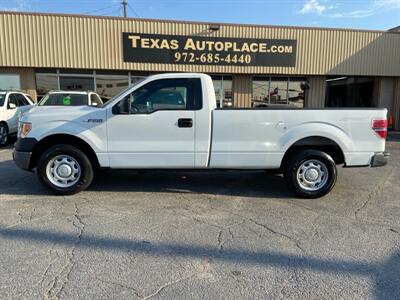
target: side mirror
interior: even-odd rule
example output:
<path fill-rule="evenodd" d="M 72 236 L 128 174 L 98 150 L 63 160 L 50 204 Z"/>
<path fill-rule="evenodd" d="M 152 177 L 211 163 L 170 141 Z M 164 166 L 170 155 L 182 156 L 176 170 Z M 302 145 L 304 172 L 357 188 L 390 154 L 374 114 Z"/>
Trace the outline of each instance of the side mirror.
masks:
<path fill-rule="evenodd" d="M 120 101 L 115 105 L 114 105 L 112 110 L 113 114 L 117 115 L 118 114 L 130 114 L 130 102 L 129 97 L 126 98 Z"/>
<path fill-rule="evenodd" d="M 93 102 L 92 101 L 91 106 L 96 107 L 98 106 L 98 103 L 97 102 Z"/>
<path fill-rule="evenodd" d="M 16 105 L 13 103 L 9 103 L 8 105 L 9 109 L 16 109 Z"/>

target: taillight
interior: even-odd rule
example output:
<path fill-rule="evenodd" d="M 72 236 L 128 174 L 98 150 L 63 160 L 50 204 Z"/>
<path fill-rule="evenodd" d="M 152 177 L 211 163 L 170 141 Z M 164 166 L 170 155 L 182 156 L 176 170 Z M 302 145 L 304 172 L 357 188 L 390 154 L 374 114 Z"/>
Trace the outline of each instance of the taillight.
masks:
<path fill-rule="evenodd" d="M 372 120 L 372 128 L 378 136 L 384 139 L 387 137 L 387 120 L 385 119 L 376 119 Z"/>

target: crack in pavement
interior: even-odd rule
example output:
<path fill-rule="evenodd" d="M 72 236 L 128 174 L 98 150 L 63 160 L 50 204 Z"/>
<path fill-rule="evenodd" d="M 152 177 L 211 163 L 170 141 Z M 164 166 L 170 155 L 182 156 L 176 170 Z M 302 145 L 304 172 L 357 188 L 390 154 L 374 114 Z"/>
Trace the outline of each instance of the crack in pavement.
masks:
<path fill-rule="evenodd" d="M 378 196 L 383 190 L 388 180 L 394 169 L 395 168 L 391 167 L 379 184 L 376 185 L 374 189 L 367 194 L 367 198 L 361 206 L 354 211 L 354 218 L 356 218 L 358 217 L 358 213 L 364 209 L 373 198 L 374 196 Z"/>
<path fill-rule="evenodd" d="M 70 275 L 76 263 L 75 260 L 75 252 L 77 247 L 81 241 L 84 231 L 86 224 L 82 220 L 80 216 L 80 210 L 75 201 L 74 205 L 75 209 L 73 216 L 75 220 L 71 221 L 73 226 L 78 229 L 78 234 L 74 244 L 71 250 L 68 258 L 66 263 L 59 273 L 52 281 L 51 287 L 47 290 L 45 295 L 44 295 L 46 299 L 52 299 L 54 298 L 59 299 L 60 295 L 63 291 L 66 285 L 70 279 Z M 77 225 L 75 222 L 76 219 Z"/>
<path fill-rule="evenodd" d="M 297 248 L 303 252 L 305 252 L 305 251 L 301 246 L 299 241 L 292 237 L 288 235 L 277 231 L 271 228 L 264 224 L 260 223 L 255 220 L 251 218 L 247 218 L 247 220 L 254 224 L 259 226 L 265 229 L 271 233 L 282 237 L 291 241 Z"/>
<path fill-rule="evenodd" d="M 243 218 L 242 221 L 224 226 L 222 227 L 221 225 L 221 228 L 218 233 L 217 239 L 219 251 L 217 252 L 222 253 L 224 249 L 224 245 L 229 241 L 231 241 L 235 238 L 231 228 L 242 224 L 246 221 Z M 222 238 L 222 234 L 225 229 L 226 231 L 226 228 L 231 238 L 223 240 Z"/>
<path fill-rule="evenodd" d="M 184 277 L 179 279 L 175 281 L 169 282 L 165 284 L 158 288 L 155 292 L 151 294 L 141 298 L 142 300 L 146 300 L 154 297 L 161 293 L 164 290 L 169 287 L 177 284 L 184 281 L 188 280 L 197 276 L 197 273 Z"/>
<path fill-rule="evenodd" d="M 133 291 L 133 292 L 138 298 L 143 299 L 143 297 L 136 288 L 120 283 L 112 281 L 102 279 L 98 277 L 95 277 L 95 279 L 103 283 L 104 283 L 121 287 L 122 288 Z"/>

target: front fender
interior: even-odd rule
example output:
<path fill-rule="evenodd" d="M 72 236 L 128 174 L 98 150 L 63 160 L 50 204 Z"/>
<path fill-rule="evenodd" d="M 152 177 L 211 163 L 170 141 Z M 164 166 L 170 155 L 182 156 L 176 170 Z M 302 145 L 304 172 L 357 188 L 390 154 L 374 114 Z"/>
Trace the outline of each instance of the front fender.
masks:
<path fill-rule="evenodd" d="M 39 141 L 49 136 L 59 134 L 63 134 L 70 135 L 78 137 L 90 145 L 95 152 L 107 152 L 106 132 L 103 124 L 91 124 L 74 121 L 68 121 L 58 120 L 56 121 L 51 121 L 39 124 L 40 123 L 35 123 L 32 129 L 29 133 L 27 137 L 34 137 Z"/>

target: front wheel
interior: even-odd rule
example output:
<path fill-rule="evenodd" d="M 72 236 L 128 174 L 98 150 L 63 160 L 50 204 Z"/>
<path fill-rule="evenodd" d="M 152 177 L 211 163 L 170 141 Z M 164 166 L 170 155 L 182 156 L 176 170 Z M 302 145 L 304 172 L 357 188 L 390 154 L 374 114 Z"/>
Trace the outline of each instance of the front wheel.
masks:
<path fill-rule="evenodd" d="M 298 196 L 302 198 L 317 198 L 326 195 L 334 187 L 337 177 L 337 172 L 334 160 L 325 152 L 317 150 L 303 150 L 288 161 L 284 169 L 284 176 L 286 181 L 289 186 L 296 194 Z"/>
<path fill-rule="evenodd" d="M 90 185 L 93 179 L 93 169 L 90 161 L 84 152 L 72 146 L 61 144 L 60 145 L 56 145 L 47 150 L 41 157 L 37 165 L 37 174 L 40 181 L 45 187 L 56 194 L 65 195 L 71 195 L 84 190 Z"/>
<path fill-rule="evenodd" d="M 0 147 L 2 147 L 6 145 L 8 141 L 8 129 L 6 125 L 2 123 L 1 125 L 0 123 Z"/>

